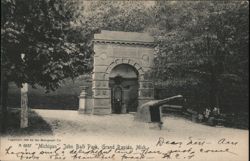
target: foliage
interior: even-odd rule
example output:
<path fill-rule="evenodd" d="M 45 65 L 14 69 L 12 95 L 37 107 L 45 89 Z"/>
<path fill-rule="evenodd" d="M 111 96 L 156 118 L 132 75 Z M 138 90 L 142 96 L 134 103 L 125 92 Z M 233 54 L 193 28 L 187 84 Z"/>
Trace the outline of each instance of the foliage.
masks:
<path fill-rule="evenodd" d="M 1 45 L 2 70 L 7 81 L 14 81 L 19 86 L 24 82 L 34 85 L 39 84 L 48 90 L 58 88 L 62 79 L 69 77 L 73 78 L 91 69 L 92 45 L 91 41 L 94 34 L 102 30 L 129 31 L 141 32 L 145 31 L 150 32 L 155 36 L 157 45 L 156 49 L 155 68 L 152 72 L 156 82 L 166 83 L 160 88 L 165 88 L 169 96 L 177 94 L 182 94 L 187 97 L 190 106 L 205 107 L 217 106 L 222 108 L 246 107 L 248 103 L 248 87 L 249 13 L 249 3 L 245 1 L 233 1 L 227 2 L 221 1 L 156 1 L 154 5 L 145 5 L 145 1 L 102 1 L 96 1 L 36 0 L 2 0 L 1 33 L 2 47 Z M 26 54 L 24 60 L 20 59 L 22 53 Z M 164 95 L 164 91 L 160 95 Z"/>
<path fill-rule="evenodd" d="M 88 3 L 88 6 L 84 12 L 83 16 L 85 21 L 88 21 L 89 26 L 94 30 L 98 31 L 102 29 L 103 30 L 123 31 L 138 32 L 142 32 L 150 21 L 150 15 L 147 11 L 147 7 L 145 6 L 145 2 L 135 1 L 112 1 L 112 3 L 109 1 L 93 1 Z"/>
<path fill-rule="evenodd" d="M 156 34 L 158 38 L 158 42 L 156 62 L 156 79 L 160 79 L 169 82 L 175 83 L 174 88 L 181 88 L 184 93 L 189 93 L 188 96 L 195 96 L 191 99 L 193 105 L 202 100 L 204 106 L 210 107 L 217 106 L 217 107 L 226 106 L 227 97 L 234 98 L 242 98 L 246 104 L 248 93 L 248 61 L 249 25 L 248 2 L 241 1 L 239 2 L 202 2 L 198 1 L 194 2 L 186 1 L 188 2 L 161 2 L 157 3 L 154 9 L 155 15 L 155 23 L 159 30 Z"/>
<path fill-rule="evenodd" d="M 88 35 L 81 36 L 85 31 L 85 29 L 76 25 L 76 20 L 80 15 L 82 8 L 79 8 L 78 1 L 54 0 L 33 0 L 29 1 L 25 0 L 3 0 L 1 3 L 2 14 L 1 12 L 1 40 L 2 42 L 1 47 L 2 69 L 4 72 L 4 78 L 9 82 L 13 81 L 20 87 L 22 83 L 26 82 L 33 86 L 38 85 L 44 87 L 48 90 L 53 90 L 59 87 L 61 80 L 68 77 L 73 78 L 89 70 L 90 68 L 90 54 L 92 53 L 91 42 Z M 24 60 L 21 58 L 21 54 L 25 54 Z"/>

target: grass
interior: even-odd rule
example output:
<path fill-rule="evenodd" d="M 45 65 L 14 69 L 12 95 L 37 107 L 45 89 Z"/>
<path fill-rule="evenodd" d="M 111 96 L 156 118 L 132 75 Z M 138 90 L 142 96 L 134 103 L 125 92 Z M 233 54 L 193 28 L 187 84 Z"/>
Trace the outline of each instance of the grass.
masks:
<path fill-rule="evenodd" d="M 70 79 L 66 79 L 62 86 L 55 91 L 52 91 L 48 93 L 45 93 L 45 90 L 41 87 L 39 86 L 35 89 L 30 86 L 29 85 L 28 96 L 28 105 L 30 108 L 39 109 L 51 109 L 72 110 L 77 110 L 79 106 L 79 100 L 78 96 L 80 95 L 80 86 L 84 85 L 88 86 L 87 92 L 90 96 L 92 92 L 91 84 L 90 82 L 86 82 L 86 78 L 82 76 L 81 76 L 73 81 Z M 8 106 L 18 108 L 20 105 L 20 88 L 16 88 L 18 87 L 13 83 L 9 84 L 8 102 Z"/>
<path fill-rule="evenodd" d="M 79 100 L 77 95 L 39 95 L 29 94 L 28 97 L 28 105 L 30 108 L 39 109 L 51 109 L 72 110 L 77 110 L 79 105 Z M 10 94 L 8 97 L 8 104 L 9 106 L 18 108 L 20 105 L 20 95 L 16 94 Z"/>
<path fill-rule="evenodd" d="M 25 135 L 25 136 L 33 134 L 44 135 L 52 135 L 53 133 L 51 128 L 49 124 L 40 116 L 35 112 L 31 110 L 29 112 L 29 126 L 26 128 L 21 129 L 20 126 L 20 110 L 18 109 L 10 109 L 8 113 L 7 126 L 6 132 L 4 133 L 1 133 L 1 135 L 21 136 Z M 2 120 L 2 113 L 0 116 L 1 117 L 0 119 Z M 2 132 L 2 130 L 0 131 Z"/>

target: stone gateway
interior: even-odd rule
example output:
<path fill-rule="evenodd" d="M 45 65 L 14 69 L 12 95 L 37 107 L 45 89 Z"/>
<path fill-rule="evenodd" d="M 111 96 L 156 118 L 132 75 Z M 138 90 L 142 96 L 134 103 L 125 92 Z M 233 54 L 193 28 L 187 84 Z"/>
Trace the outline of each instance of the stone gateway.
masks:
<path fill-rule="evenodd" d="M 125 32 L 111 31 L 103 31 L 99 34 L 94 34 L 94 49 L 95 53 L 94 58 L 94 65 L 92 77 L 92 98 L 88 98 L 79 97 L 80 99 L 86 99 L 84 105 L 79 104 L 79 111 L 84 113 L 103 114 L 136 112 L 138 106 L 153 99 L 154 97 L 154 87 L 152 78 L 147 75 L 153 67 L 154 51 L 154 39 L 146 33 Z"/>

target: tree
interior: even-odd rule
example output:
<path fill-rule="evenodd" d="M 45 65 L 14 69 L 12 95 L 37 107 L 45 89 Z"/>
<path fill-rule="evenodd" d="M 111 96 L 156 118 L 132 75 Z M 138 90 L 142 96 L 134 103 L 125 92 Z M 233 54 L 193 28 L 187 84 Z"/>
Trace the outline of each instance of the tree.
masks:
<path fill-rule="evenodd" d="M 33 0 L 29 1 L 25 0 L 1 0 L 1 43 L 1 68 L 2 72 L 1 83 L 1 100 L 3 115 L 3 129 L 5 128 L 7 113 L 7 104 L 8 82 L 14 82 L 18 87 L 22 87 L 22 83 L 28 83 L 34 87 L 38 85 L 45 87 L 47 91 L 54 90 L 59 87 L 62 80 L 66 78 L 73 78 L 90 70 L 92 47 L 90 36 L 84 26 L 77 25 L 77 20 L 81 15 L 81 11 L 85 8 L 79 8 L 82 6 L 79 1 L 53 0 Z M 25 54 L 24 61 L 21 58 L 21 54 Z"/>
<path fill-rule="evenodd" d="M 235 96 L 228 94 L 237 91 L 236 97 L 243 97 L 245 102 L 247 101 L 248 77 L 248 67 L 249 18 L 248 10 L 249 5 L 247 1 L 227 2 L 173 2 L 164 2 L 160 1 L 154 8 L 155 16 L 155 23 L 159 30 L 157 33 L 158 41 L 158 52 L 156 60 L 156 77 L 161 80 L 168 81 L 172 86 L 179 87 L 184 91 L 193 91 L 195 96 L 193 102 L 198 99 L 205 102 L 204 106 L 211 107 L 216 107 L 226 106 L 226 100 L 235 99 Z"/>
<path fill-rule="evenodd" d="M 84 12 L 82 23 L 86 23 L 86 20 L 92 30 L 98 31 L 102 29 L 103 30 L 121 31 L 134 32 L 142 32 L 147 26 L 150 23 L 151 19 L 149 12 L 147 12 L 147 7 L 144 3 L 146 2 L 134 1 L 131 2 L 127 1 L 92 1 L 88 3 L 88 6 Z"/>

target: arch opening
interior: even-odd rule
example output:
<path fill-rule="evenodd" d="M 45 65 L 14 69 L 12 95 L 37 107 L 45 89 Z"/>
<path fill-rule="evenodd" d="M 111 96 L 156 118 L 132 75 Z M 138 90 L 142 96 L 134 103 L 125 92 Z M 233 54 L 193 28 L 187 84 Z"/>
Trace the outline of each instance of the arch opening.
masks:
<path fill-rule="evenodd" d="M 116 114 L 123 113 L 135 112 L 137 111 L 138 101 L 138 87 L 139 89 L 138 76 L 139 74 L 137 70 L 132 65 L 128 64 L 119 64 L 112 69 L 109 75 L 109 86 L 111 90 L 111 101 L 112 113 L 118 113 Z"/>

